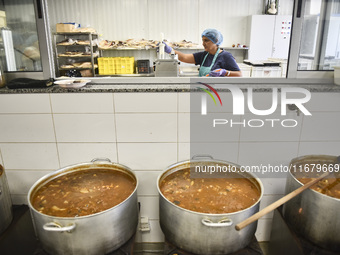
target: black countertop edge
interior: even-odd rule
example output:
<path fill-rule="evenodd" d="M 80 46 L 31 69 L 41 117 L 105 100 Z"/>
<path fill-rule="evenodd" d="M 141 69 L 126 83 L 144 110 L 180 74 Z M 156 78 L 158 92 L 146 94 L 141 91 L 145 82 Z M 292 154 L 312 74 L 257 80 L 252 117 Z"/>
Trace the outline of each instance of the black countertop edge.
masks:
<path fill-rule="evenodd" d="M 81 88 L 62 88 L 57 85 L 44 88 L 29 88 L 9 89 L 6 87 L 0 88 L 0 94 L 19 94 L 42 93 L 140 93 L 165 92 L 169 93 L 174 92 L 189 92 L 200 91 L 195 84 L 155 84 L 88 84 Z M 237 87 L 244 91 L 251 87 L 254 92 L 271 92 L 273 88 L 278 88 L 278 89 L 286 87 L 295 87 L 304 88 L 312 92 L 330 92 L 340 93 L 340 86 L 331 84 L 327 85 L 323 84 L 315 84 L 311 85 L 305 84 L 271 84 L 273 85 L 265 84 L 233 84 Z M 223 84 L 210 84 L 218 91 L 229 91 L 229 88 L 224 88 Z"/>

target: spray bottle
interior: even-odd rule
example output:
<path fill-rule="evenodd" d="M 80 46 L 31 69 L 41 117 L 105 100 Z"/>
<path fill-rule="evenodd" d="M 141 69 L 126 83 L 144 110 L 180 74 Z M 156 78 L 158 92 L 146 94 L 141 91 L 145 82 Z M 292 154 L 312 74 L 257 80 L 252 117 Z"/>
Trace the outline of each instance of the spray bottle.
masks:
<path fill-rule="evenodd" d="M 162 33 L 160 34 L 161 38 L 161 41 L 159 45 L 159 52 L 158 59 L 164 59 L 164 50 L 165 46 L 163 42 L 164 40 L 164 33 Z"/>

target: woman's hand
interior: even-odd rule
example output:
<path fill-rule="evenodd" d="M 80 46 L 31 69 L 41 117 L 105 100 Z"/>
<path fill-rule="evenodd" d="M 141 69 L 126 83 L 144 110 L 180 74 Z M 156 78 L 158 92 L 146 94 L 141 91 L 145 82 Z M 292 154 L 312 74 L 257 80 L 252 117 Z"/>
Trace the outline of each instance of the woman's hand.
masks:
<path fill-rule="evenodd" d="M 223 76 L 225 76 L 227 72 L 227 70 L 223 69 L 216 69 L 212 71 L 206 76 L 218 77 Z"/>
<path fill-rule="evenodd" d="M 173 48 L 168 45 L 163 41 L 163 43 L 165 46 L 164 47 L 164 51 L 169 54 L 171 53 L 172 49 Z"/>
<path fill-rule="evenodd" d="M 164 52 L 170 54 L 172 50 L 172 49 L 173 48 L 168 45 L 163 41 L 162 43 L 164 44 Z M 159 48 L 160 43 L 158 43 L 157 45 Z"/>

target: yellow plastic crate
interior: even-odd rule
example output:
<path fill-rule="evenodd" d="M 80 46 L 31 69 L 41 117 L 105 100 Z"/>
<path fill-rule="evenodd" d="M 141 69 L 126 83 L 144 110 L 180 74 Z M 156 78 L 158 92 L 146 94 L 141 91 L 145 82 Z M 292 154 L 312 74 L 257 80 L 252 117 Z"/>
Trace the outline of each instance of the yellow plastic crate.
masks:
<path fill-rule="evenodd" d="M 116 74 L 133 74 L 135 70 L 135 62 L 134 57 L 119 57 L 115 58 L 115 70 Z"/>
<path fill-rule="evenodd" d="M 98 58 L 98 69 L 99 75 L 109 75 L 116 74 L 115 67 L 115 59 L 117 58 L 111 57 L 102 57 Z"/>

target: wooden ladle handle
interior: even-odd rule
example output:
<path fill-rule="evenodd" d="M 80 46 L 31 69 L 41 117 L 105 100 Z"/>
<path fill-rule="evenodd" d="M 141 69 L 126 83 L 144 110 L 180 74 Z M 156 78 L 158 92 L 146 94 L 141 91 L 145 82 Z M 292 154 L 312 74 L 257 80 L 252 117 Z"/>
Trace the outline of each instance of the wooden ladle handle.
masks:
<path fill-rule="evenodd" d="M 278 207 L 285 203 L 313 185 L 330 174 L 330 172 L 326 172 L 317 178 L 309 182 L 295 190 L 290 193 L 286 195 L 280 199 L 269 205 L 255 214 L 240 223 L 235 226 L 236 230 L 240 230 L 257 220 L 266 214 L 272 211 Z"/>

